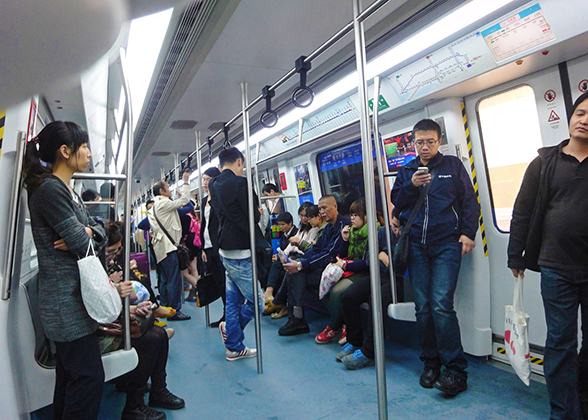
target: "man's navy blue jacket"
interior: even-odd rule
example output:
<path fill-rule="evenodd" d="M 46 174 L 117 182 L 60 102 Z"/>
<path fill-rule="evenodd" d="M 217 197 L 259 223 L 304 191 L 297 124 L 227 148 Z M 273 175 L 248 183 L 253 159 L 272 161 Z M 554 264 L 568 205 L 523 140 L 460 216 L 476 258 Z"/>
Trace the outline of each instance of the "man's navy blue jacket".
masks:
<path fill-rule="evenodd" d="M 474 241 L 478 226 L 480 209 L 469 175 L 459 158 L 438 153 L 428 162 L 429 172 L 437 168 L 436 175 L 421 207 L 414 220 L 411 230 L 411 240 L 419 243 L 432 245 L 444 243 L 458 239 L 463 234 Z M 424 186 L 414 187 L 411 180 L 414 173 L 418 170 L 420 159 L 414 159 L 400 169 L 392 190 L 391 202 L 399 209 L 401 224 L 406 223 L 419 197 L 421 190 Z"/>
<path fill-rule="evenodd" d="M 324 229 L 322 234 L 315 244 L 308 250 L 300 260 L 304 269 L 316 270 L 317 269 L 324 269 L 328 263 L 330 263 L 332 257 L 336 256 L 342 242 L 341 233 L 343 227 L 350 224 L 350 221 L 339 214 L 334 225 L 328 224 Z"/>

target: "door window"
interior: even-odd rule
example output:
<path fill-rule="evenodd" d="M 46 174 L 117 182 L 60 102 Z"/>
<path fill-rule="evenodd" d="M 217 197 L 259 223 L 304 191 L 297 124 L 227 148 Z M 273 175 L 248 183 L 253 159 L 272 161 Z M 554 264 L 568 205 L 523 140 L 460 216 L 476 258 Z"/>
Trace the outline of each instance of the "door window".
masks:
<path fill-rule="evenodd" d="M 531 86 L 525 85 L 480 100 L 477 106 L 477 111 L 487 169 L 495 225 L 500 232 L 509 233 L 510 224 L 514 202 L 518 193 L 527 166 L 537 155 L 537 151 L 542 145 L 541 135 L 534 91 Z"/>

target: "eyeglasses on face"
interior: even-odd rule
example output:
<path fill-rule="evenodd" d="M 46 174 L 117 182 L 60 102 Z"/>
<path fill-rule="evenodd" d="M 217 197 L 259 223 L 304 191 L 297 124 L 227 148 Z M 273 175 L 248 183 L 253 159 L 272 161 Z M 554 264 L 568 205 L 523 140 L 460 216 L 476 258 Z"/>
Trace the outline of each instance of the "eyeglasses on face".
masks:
<path fill-rule="evenodd" d="M 425 142 L 428 146 L 432 146 L 436 144 L 439 140 L 440 139 L 429 139 L 427 140 L 419 140 L 415 141 L 415 144 L 419 147 L 421 147 L 425 145 Z"/>

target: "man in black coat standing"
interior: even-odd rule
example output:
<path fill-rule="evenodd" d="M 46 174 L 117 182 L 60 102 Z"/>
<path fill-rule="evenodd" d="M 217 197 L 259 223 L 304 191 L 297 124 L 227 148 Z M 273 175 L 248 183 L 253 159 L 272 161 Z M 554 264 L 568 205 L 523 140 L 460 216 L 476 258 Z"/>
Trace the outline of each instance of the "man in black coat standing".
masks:
<path fill-rule="evenodd" d="M 263 309 L 262 291 L 259 284 L 253 284 L 252 264 L 252 256 L 250 245 L 249 212 L 247 186 L 246 180 L 243 176 L 245 160 L 241 152 L 235 147 L 221 151 L 219 155 L 219 163 L 222 171 L 220 175 L 212 179 L 209 184 L 210 201 L 218 217 L 219 224 L 218 241 L 220 257 L 226 270 L 226 302 L 225 313 L 226 321 L 220 323 L 219 327 L 226 350 L 226 360 L 233 361 L 250 357 L 255 357 L 257 353 L 256 349 L 249 349 L 244 344 L 244 329 L 254 316 L 254 298 L 253 287 L 258 287 L 258 302 L 261 313 Z M 255 224 L 259 222 L 259 212 L 254 212 Z M 254 201 L 257 202 L 257 197 L 254 192 Z"/>

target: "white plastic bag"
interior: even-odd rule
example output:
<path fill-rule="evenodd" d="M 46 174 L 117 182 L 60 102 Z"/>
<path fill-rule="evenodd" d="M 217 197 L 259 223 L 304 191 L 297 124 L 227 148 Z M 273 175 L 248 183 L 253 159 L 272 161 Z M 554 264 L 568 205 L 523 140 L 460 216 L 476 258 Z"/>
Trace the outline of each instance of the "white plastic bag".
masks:
<path fill-rule="evenodd" d="M 528 335 L 528 329 L 529 315 L 524 312 L 522 295 L 523 293 L 523 279 L 519 276 L 515 281 L 513 305 L 505 305 L 505 341 L 506 353 L 513 368 L 521 380 L 529 387 L 531 370 L 530 363 L 530 355 Z"/>
<path fill-rule="evenodd" d="M 341 278 L 343 274 L 343 270 L 339 266 L 335 264 L 328 264 L 324 270 L 322 274 L 319 289 L 319 299 L 322 299 L 330 290 Z"/>
<path fill-rule="evenodd" d="M 115 286 L 109 278 L 100 261 L 95 255 L 92 239 L 90 241 L 86 257 L 78 260 L 82 299 L 89 316 L 99 323 L 110 323 L 116 320 L 120 315 L 122 308 L 122 304 L 121 299 Z M 89 254 L 91 249 L 92 255 Z"/>

